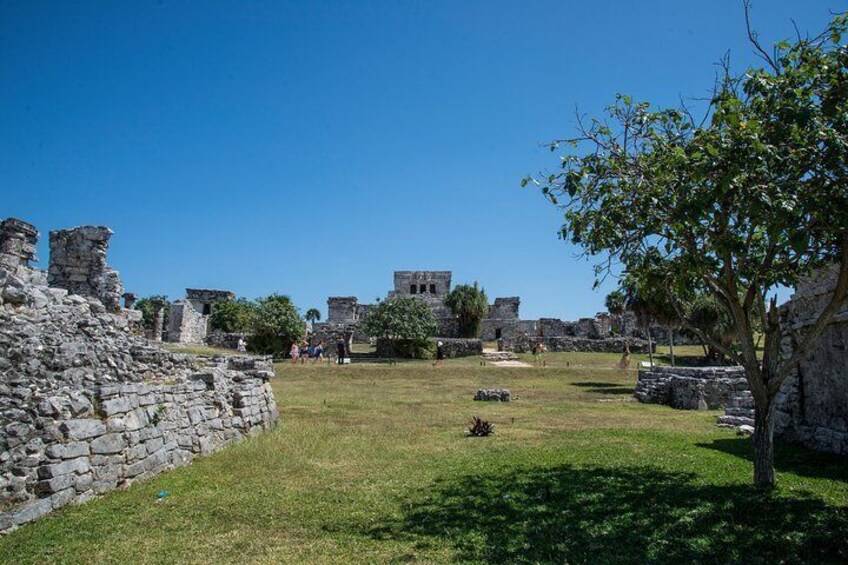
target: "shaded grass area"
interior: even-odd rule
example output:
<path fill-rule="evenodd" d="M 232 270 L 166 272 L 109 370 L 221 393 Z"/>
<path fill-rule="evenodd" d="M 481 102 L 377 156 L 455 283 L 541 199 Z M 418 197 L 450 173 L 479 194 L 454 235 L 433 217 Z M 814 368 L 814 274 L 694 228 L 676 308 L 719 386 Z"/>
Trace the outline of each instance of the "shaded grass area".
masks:
<path fill-rule="evenodd" d="M 278 364 L 274 386 L 281 413 L 281 424 L 273 430 L 171 472 L 80 507 L 69 507 L 0 539 L 0 563 L 217 562 L 266 563 L 529 562 L 717 562 L 844 561 L 848 499 L 848 470 L 845 460 L 822 456 L 788 445 L 777 450 L 779 489 L 766 495 L 751 488 L 750 441 L 713 425 L 718 412 L 689 412 L 633 402 L 634 371 L 613 371 L 618 354 L 546 354 L 547 369 L 481 366 L 477 358 L 450 360 L 440 369 L 426 362 L 329 366 Z M 474 391 L 483 388 L 509 388 L 516 400 L 506 404 L 473 402 Z M 466 438 L 463 432 L 473 415 L 496 423 L 496 434 L 487 438 Z M 169 496 L 156 503 L 156 492 L 168 490 Z"/>
<path fill-rule="evenodd" d="M 745 485 L 699 485 L 695 473 L 663 472 L 650 467 L 584 468 L 567 465 L 532 467 L 452 477 L 437 481 L 428 497 L 420 503 L 406 507 L 401 519 L 370 530 L 376 539 L 413 538 L 424 548 L 450 538 L 462 561 L 506 563 L 524 562 L 566 563 L 678 563 L 709 562 L 732 563 L 824 562 L 845 563 L 848 559 L 848 510 L 829 506 L 814 497 L 779 498 Z"/>

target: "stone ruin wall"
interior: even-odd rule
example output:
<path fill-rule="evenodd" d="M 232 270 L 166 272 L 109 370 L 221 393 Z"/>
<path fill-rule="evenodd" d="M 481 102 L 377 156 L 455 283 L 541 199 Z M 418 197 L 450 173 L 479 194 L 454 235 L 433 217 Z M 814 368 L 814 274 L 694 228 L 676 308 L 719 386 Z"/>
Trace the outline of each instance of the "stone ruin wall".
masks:
<path fill-rule="evenodd" d="M 818 343 L 801 363 L 797 372 L 788 378 L 775 400 L 775 436 L 783 440 L 797 442 L 815 450 L 848 455 L 848 303 L 837 312 L 833 322 L 826 327 Z M 822 271 L 800 284 L 789 301 L 780 308 L 782 333 L 781 356 L 787 360 L 800 342 L 802 336 L 814 322 L 829 300 L 836 282 L 836 268 Z"/>
<path fill-rule="evenodd" d="M 13 218 L 9 218 L 0 222 L 0 267 L 14 273 L 19 267 L 28 267 L 30 262 L 36 260 L 35 256 L 38 233 L 34 225 Z"/>
<path fill-rule="evenodd" d="M 205 344 L 209 328 L 209 320 L 216 303 L 225 300 L 235 300 L 235 294 L 229 291 L 206 289 L 190 289 L 186 290 L 186 298 L 172 303 L 169 308 L 167 324 L 167 341 L 176 343 L 191 344 Z"/>
<path fill-rule="evenodd" d="M 48 275 L 48 283 L 50 287 L 66 289 L 71 294 L 96 298 L 111 312 L 118 312 L 120 308 L 120 300 L 124 292 L 117 273 L 106 264 L 106 256 L 109 240 L 114 233 L 109 228 L 101 226 L 85 226 L 70 229 L 51 231 L 49 235 L 50 253 Z"/>
<path fill-rule="evenodd" d="M 663 404 L 678 409 L 699 410 L 716 409 L 729 405 L 731 401 L 738 393 L 748 391 L 748 386 L 743 367 L 677 367 L 655 366 L 650 369 L 639 369 L 634 395 L 636 399 L 643 403 Z"/>
<path fill-rule="evenodd" d="M 500 340 L 498 344 L 501 351 L 509 351 L 517 353 L 525 353 L 530 351 L 535 343 L 542 343 L 549 352 L 584 352 L 623 353 L 626 343 L 632 353 L 648 353 L 648 341 L 631 338 L 618 338 L 596 339 L 565 336 L 547 337 L 542 337 L 531 335 L 518 335 L 512 338 Z"/>
<path fill-rule="evenodd" d="M 194 456 L 209 452 L 273 425 L 279 416 L 269 381 L 273 374 L 269 358 L 236 357 L 207 359 L 170 353 L 131 333 L 129 320 L 123 313 L 110 310 L 96 296 L 73 294 L 63 288 L 47 287 L 45 273 L 20 264 L 13 270 L 0 267 L 0 532 L 7 531 L 69 503 L 82 503 L 94 497 L 189 462 Z M 15 259 L 0 252 L 0 263 L 7 266 Z"/>

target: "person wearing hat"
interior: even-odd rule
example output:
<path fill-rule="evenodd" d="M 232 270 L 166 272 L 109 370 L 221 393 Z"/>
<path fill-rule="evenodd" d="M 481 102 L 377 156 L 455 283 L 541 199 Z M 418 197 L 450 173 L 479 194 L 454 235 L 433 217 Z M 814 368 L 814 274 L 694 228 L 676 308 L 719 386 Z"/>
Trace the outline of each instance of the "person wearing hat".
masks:
<path fill-rule="evenodd" d="M 436 361 L 433 366 L 439 366 L 443 365 L 444 357 L 445 359 L 444 345 L 442 341 L 437 341 Z"/>

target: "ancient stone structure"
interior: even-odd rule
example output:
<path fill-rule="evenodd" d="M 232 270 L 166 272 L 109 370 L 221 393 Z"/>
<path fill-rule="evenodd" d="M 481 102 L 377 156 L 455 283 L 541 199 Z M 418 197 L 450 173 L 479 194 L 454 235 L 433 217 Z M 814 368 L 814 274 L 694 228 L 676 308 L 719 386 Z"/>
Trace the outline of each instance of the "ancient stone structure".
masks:
<path fill-rule="evenodd" d="M 640 369 L 634 395 L 640 402 L 661 404 L 680 409 L 716 409 L 727 405 L 737 393 L 749 390 L 742 367 L 707 367 L 703 368 L 655 366 L 649 369 Z"/>
<path fill-rule="evenodd" d="M 36 260 L 35 255 L 38 232 L 34 226 L 24 221 L 13 218 L 9 218 L 0 222 L 0 267 L 12 272 L 16 271 L 18 267 L 28 267 L 31 262 Z"/>
<path fill-rule="evenodd" d="M 237 350 L 239 341 L 243 339 L 247 342 L 251 340 L 251 335 L 246 333 L 229 333 L 216 330 L 207 334 L 205 341 L 206 345 L 217 348 L 226 349 Z"/>
<path fill-rule="evenodd" d="M 506 389 L 479 389 L 475 394 L 473 400 L 478 401 L 492 401 L 509 402 L 511 398 L 510 391 Z"/>
<path fill-rule="evenodd" d="M 787 380 L 775 400 L 775 436 L 780 439 L 797 442 L 816 450 L 848 455 L 848 304 L 844 304 L 826 328 L 816 346 L 802 362 L 796 373 Z M 834 268 L 821 271 L 798 285 L 795 293 L 788 302 L 781 307 L 782 357 L 788 359 L 805 334 L 829 301 L 835 286 L 837 272 Z"/>
<path fill-rule="evenodd" d="M 749 426 L 753 427 L 754 423 L 754 402 L 752 394 L 749 390 L 740 391 L 733 395 L 725 407 L 725 414 L 718 418 L 717 425 L 721 427 L 728 427 Z"/>
<path fill-rule="evenodd" d="M 150 302 L 152 309 L 152 322 L 153 326 L 151 336 L 152 341 L 161 342 L 163 339 L 163 335 L 165 319 L 164 315 L 165 313 L 166 302 L 162 299 L 158 298 L 153 298 Z"/>
<path fill-rule="evenodd" d="M 44 272 L 21 266 L 14 271 L 0 267 L 0 518 L 0 531 L 7 531 L 72 502 L 80 502 L 190 461 L 196 455 L 209 452 L 272 425 L 279 415 L 268 379 L 273 375 L 269 359 L 240 357 L 205 359 L 170 353 L 129 332 L 130 323 L 124 312 L 107 309 L 96 294 L 105 294 L 108 300 L 120 296 L 103 291 L 99 277 L 105 273 L 105 239 L 101 227 L 92 232 L 83 229 L 62 231 L 56 241 L 60 255 L 54 279 L 85 294 L 70 293 L 66 288 L 47 287 Z M 71 262 L 68 251 L 76 253 L 88 247 L 95 258 L 78 256 Z M 69 275 L 84 272 L 92 276 L 83 281 Z M 76 271 L 67 268 L 73 264 L 84 266 Z"/>
<path fill-rule="evenodd" d="M 208 330 L 209 319 L 214 310 L 215 304 L 225 300 L 235 300 L 235 294 L 229 291 L 221 290 L 197 289 L 186 289 L 186 299 L 174 302 L 170 305 L 167 326 L 167 340 L 171 342 L 189 344 L 204 344 Z"/>
<path fill-rule="evenodd" d="M 358 311 L 358 299 L 355 297 L 330 297 L 328 300 L 328 314 L 326 322 L 341 324 L 353 323 L 359 320 Z"/>
<path fill-rule="evenodd" d="M 129 292 L 125 292 L 122 297 L 124 300 L 124 309 L 133 309 L 137 298 L 136 294 Z"/>
<path fill-rule="evenodd" d="M 537 325 L 535 321 L 529 321 L 521 320 L 519 316 L 520 297 L 504 297 L 495 299 L 494 304 L 490 305 L 488 316 L 481 322 L 481 339 L 488 341 L 493 341 L 512 338 L 521 335 L 535 335 L 537 331 Z"/>
<path fill-rule="evenodd" d="M 481 322 L 481 339 L 485 341 L 497 341 L 500 347 L 505 349 L 516 348 L 519 352 L 528 351 L 532 343 L 541 339 L 551 351 L 585 351 L 618 352 L 623 350 L 622 336 L 628 338 L 635 352 L 647 351 L 648 346 L 635 324 L 635 317 L 630 313 L 614 317 L 603 311 L 592 317 L 572 321 L 550 318 L 523 321 L 520 317 L 520 297 L 497 297 L 489 307 L 489 313 Z M 445 299 L 451 290 L 452 271 L 395 271 L 394 276 L 394 288 L 388 293 L 388 297 L 409 296 L 425 302 L 438 323 L 438 334 L 444 338 L 458 337 L 458 324 L 450 309 L 445 305 Z M 372 305 L 359 303 L 355 296 L 328 298 L 328 320 L 313 326 L 314 340 L 321 339 L 328 343 L 341 340 L 348 344 L 355 342 L 365 343 L 371 341 L 361 328 L 361 322 Z M 668 336 L 664 329 L 651 327 L 653 336 L 655 328 L 660 336 Z M 656 343 L 667 343 L 667 337 L 656 341 Z M 677 338 L 678 343 L 686 342 L 684 338 Z"/>
<path fill-rule="evenodd" d="M 632 353 L 648 353 L 648 345 L 647 341 L 631 338 L 618 338 L 596 339 L 566 336 L 562 337 L 540 337 L 529 335 L 519 335 L 512 338 L 500 340 L 497 347 L 504 351 L 513 351 L 519 353 L 530 352 L 534 343 L 542 343 L 549 352 L 593 352 L 622 353 L 627 343 Z"/>
<path fill-rule="evenodd" d="M 109 312 L 118 312 L 120 308 L 120 299 L 124 292 L 116 271 L 107 266 L 106 257 L 109 240 L 114 233 L 109 228 L 100 226 L 83 226 L 71 229 L 51 231 L 49 235 L 50 241 L 50 252 L 48 276 L 48 283 L 51 287 L 66 289 L 69 293 L 98 299 Z"/>

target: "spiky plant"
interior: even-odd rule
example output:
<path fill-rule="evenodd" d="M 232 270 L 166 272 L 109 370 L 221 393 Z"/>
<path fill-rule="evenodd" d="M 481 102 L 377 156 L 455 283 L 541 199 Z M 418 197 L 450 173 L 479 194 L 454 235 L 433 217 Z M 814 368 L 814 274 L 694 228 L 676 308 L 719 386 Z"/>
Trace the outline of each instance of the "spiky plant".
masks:
<path fill-rule="evenodd" d="M 484 437 L 494 433 L 494 424 L 475 416 L 472 419 L 471 427 L 467 430 L 467 434 L 472 437 Z"/>

